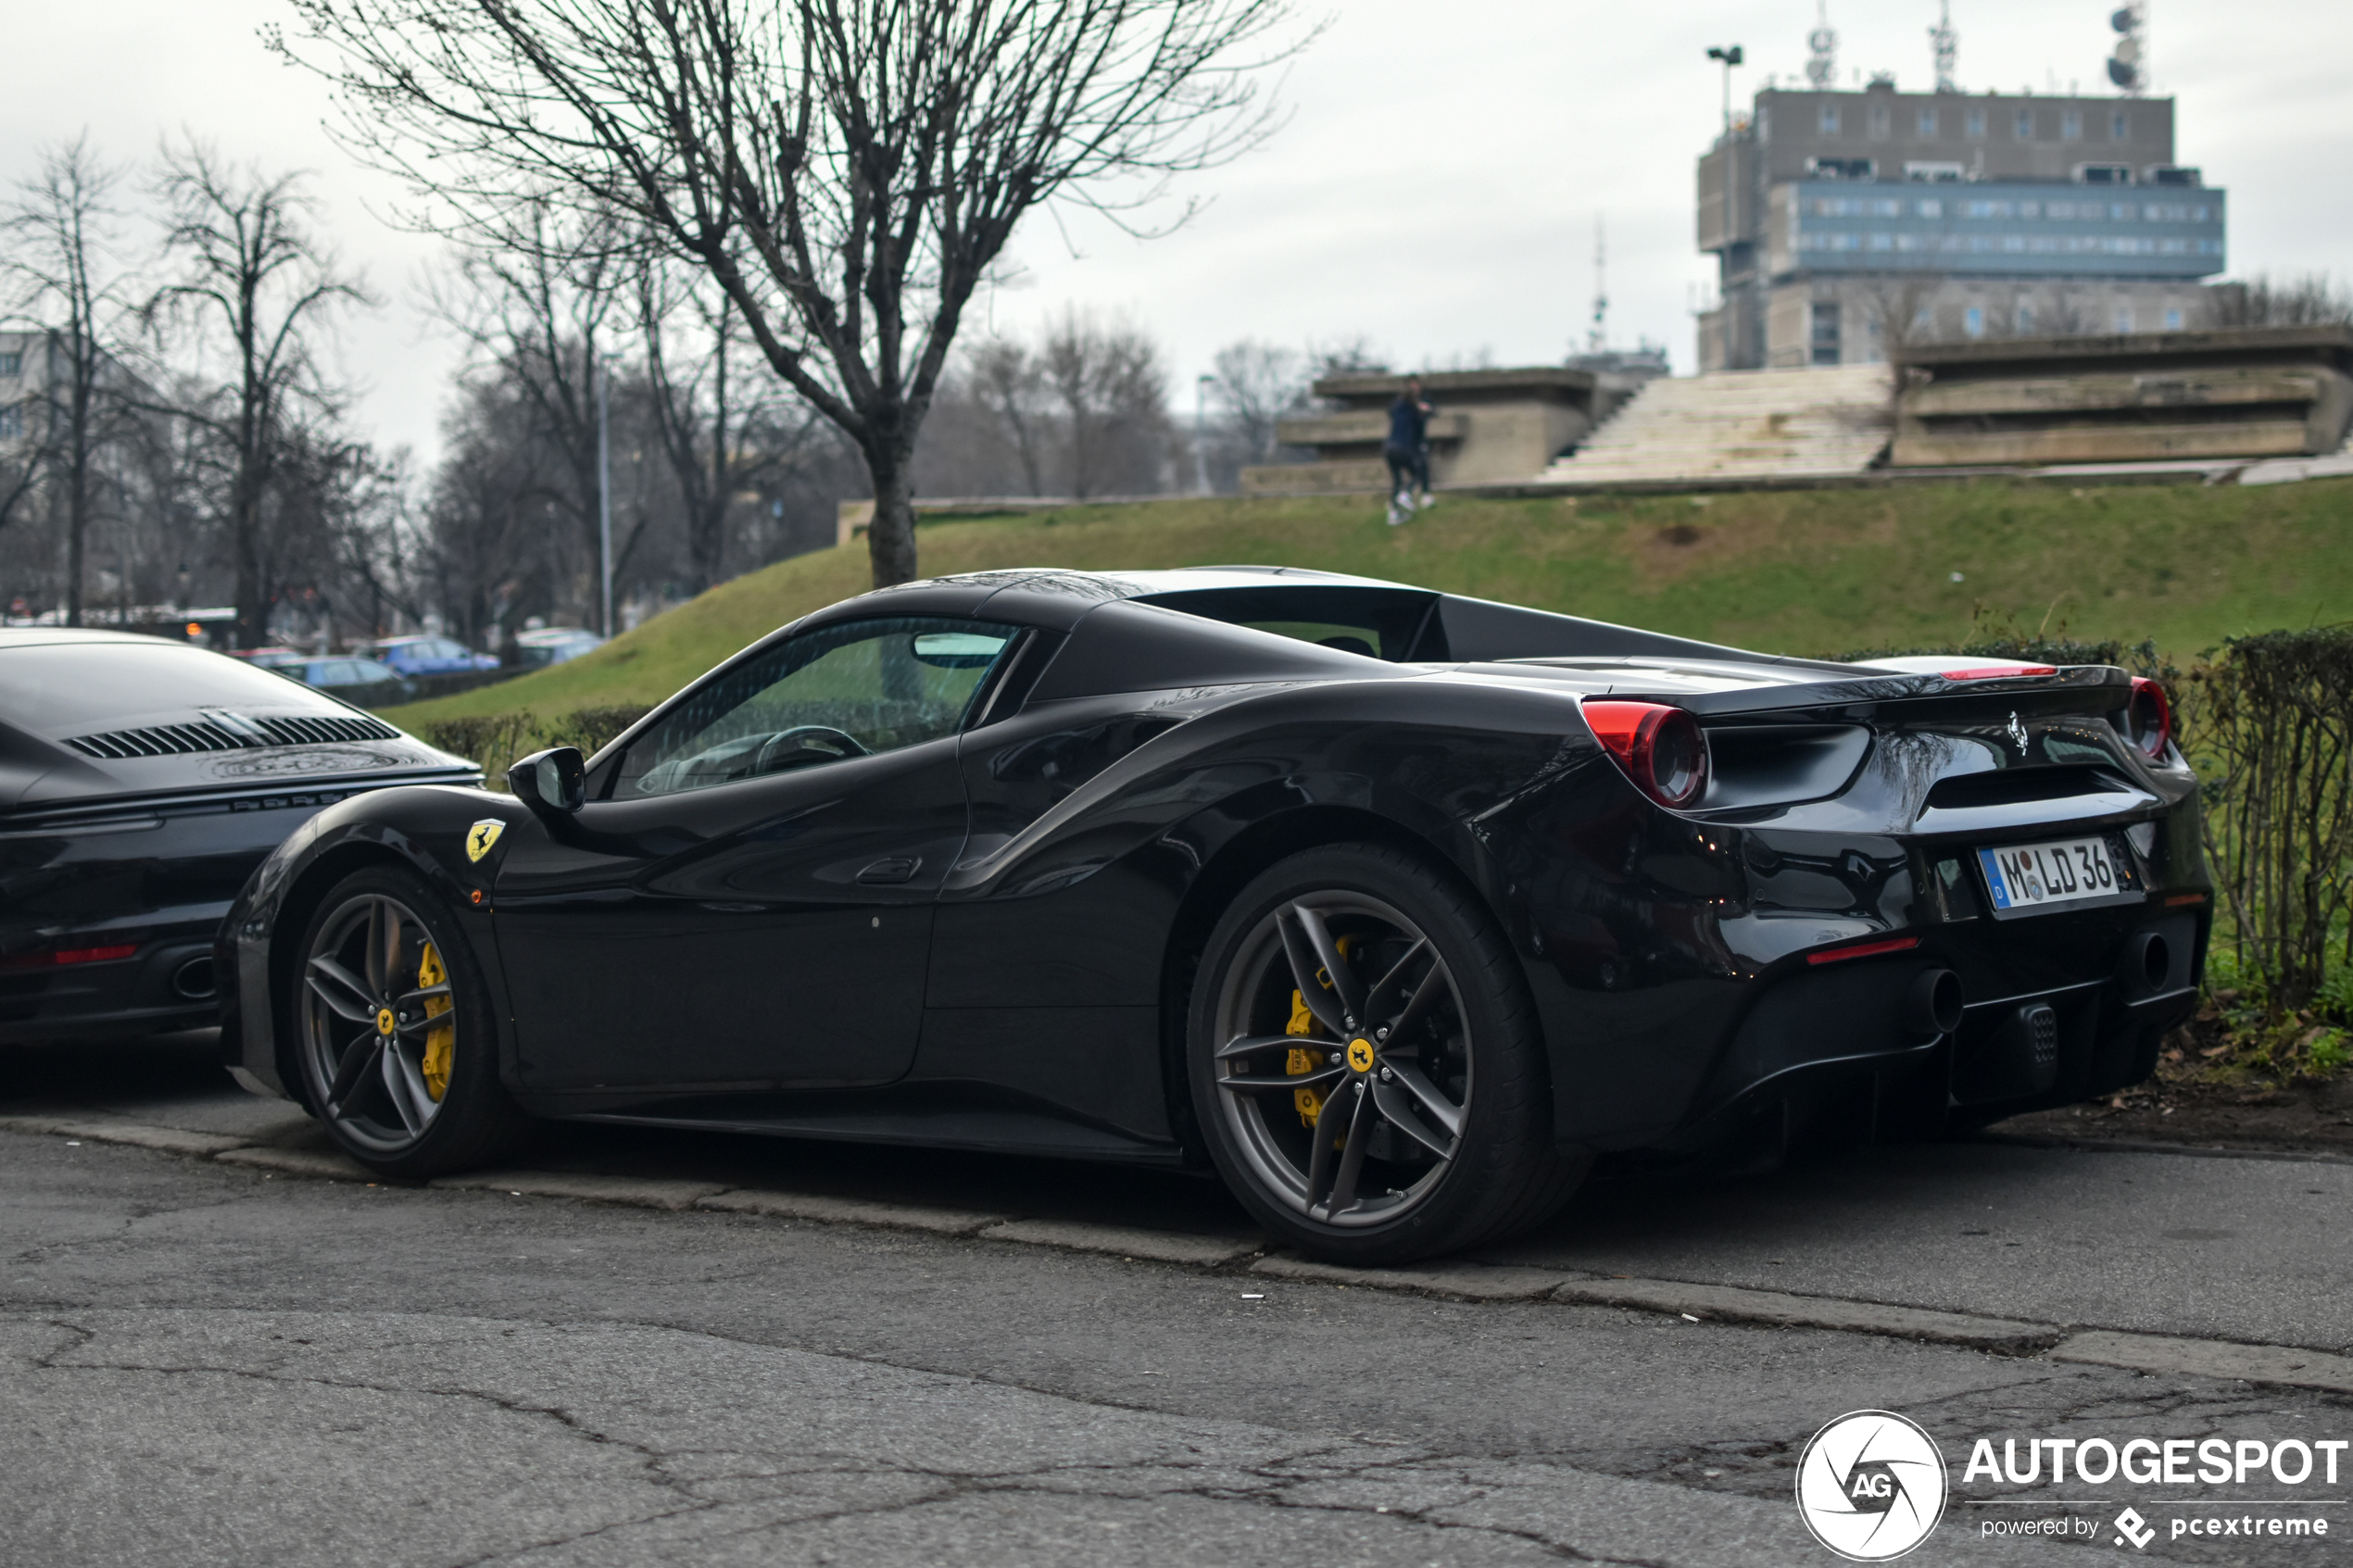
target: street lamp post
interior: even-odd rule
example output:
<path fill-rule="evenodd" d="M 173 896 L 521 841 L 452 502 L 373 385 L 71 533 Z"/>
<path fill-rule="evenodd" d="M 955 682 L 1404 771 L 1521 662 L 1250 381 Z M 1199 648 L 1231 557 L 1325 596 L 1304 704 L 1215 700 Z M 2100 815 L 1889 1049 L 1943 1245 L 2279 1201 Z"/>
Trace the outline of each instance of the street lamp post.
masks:
<path fill-rule="evenodd" d="M 609 419 L 610 359 L 601 358 L 596 362 L 598 391 L 598 485 L 601 614 L 601 633 L 609 639 L 613 634 Z"/>
<path fill-rule="evenodd" d="M 1706 51 L 1708 58 L 1721 62 L 1723 67 L 1723 123 L 1727 133 L 1730 129 L 1730 80 L 1731 69 L 1744 63 L 1744 54 L 1742 45 L 1734 44 L 1730 46 L 1711 47 Z"/>
<path fill-rule="evenodd" d="M 1205 373 L 1197 377 L 1196 391 L 1195 448 L 1197 467 L 1197 482 L 1200 494 L 1206 495 L 1212 493 L 1206 468 L 1205 433 L 1205 405 L 1207 393 L 1217 378 Z"/>

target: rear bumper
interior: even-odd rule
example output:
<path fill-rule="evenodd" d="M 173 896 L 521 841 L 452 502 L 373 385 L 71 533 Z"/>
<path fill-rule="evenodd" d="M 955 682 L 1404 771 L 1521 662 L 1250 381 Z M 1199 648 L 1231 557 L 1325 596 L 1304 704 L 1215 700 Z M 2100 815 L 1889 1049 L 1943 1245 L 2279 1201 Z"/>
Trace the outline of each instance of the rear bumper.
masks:
<path fill-rule="evenodd" d="M 1708 1062 L 1647 1127 L 1589 1130 L 1582 1140 L 1597 1148 L 1690 1151 L 1734 1141 L 1764 1118 L 1782 1126 L 1834 1116 L 1863 1135 L 1919 1135 L 2113 1092 L 2153 1074 L 2162 1036 L 2196 1011 L 2208 918 L 2204 909 L 2170 909 L 2154 899 L 2145 904 L 2015 922 L 1975 922 L 1902 932 L 1917 947 L 1818 966 L 1787 960 L 1744 985 L 1728 1009 L 1719 991 L 1713 1009 L 1717 1047 L 1685 1057 Z M 1922 1027 L 1906 1005 L 1925 975 L 1948 970 L 1959 982 L 1963 1002 L 1957 1025 L 1946 1032 Z M 2159 974 L 2132 962 L 2151 935 L 2164 944 Z"/>
<path fill-rule="evenodd" d="M 213 945 L 222 908 L 162 924 L 94 926 L 47 935 L 51 946 L 137 944 L 137 952 L 121 960 L 0 972 L 0 1044 L 126 1037 L 210 1025 L 220 1018 Z"/>

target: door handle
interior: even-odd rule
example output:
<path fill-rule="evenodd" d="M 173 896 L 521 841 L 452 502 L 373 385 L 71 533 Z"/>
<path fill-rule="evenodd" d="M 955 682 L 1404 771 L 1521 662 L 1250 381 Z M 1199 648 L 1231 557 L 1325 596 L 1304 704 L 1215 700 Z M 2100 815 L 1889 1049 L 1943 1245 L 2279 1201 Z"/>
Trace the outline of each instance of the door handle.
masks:
<path fill-rule="evenodd" d="M 903 884 L 912 879 L 921 864 L 921 858 L 889 858 L 870 864 L 858 874 L 857 881 L 864 884 Z"/>

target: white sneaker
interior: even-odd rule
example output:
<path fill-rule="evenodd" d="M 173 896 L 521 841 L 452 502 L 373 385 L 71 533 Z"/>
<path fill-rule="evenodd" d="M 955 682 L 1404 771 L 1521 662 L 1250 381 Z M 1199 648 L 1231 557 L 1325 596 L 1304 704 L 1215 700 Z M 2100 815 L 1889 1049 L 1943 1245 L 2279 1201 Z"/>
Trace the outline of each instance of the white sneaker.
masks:
<path fill-rule="evenodd" d="M 1426 491 L 1422 495 L 1418 504 L 1421 509 L 1427 509 L 1436 504 L 1436 496 Z"/>
<path fill-rule="evenodd" d="M 1393 528 L 1404 524 L 1410 515 L 1408 506 L 1393 498 L 1386 517 L 1388 525 Z"/>

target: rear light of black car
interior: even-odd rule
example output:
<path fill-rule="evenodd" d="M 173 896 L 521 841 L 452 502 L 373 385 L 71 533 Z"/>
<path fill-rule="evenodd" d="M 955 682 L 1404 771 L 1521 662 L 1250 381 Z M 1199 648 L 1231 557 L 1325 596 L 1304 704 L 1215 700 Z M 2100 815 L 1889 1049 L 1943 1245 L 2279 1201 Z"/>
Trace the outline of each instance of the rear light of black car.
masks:
<path fill-rule="evenodd" d="M 2159 683 L 2144 677 L 2133 677 L 2126 713 L 2128 739 L 2146 757 L 2153 759 L 2162 758 L 2171 739 L 2172 722 L 2169 700 Z"/>
<path fill-rule="evenodd" d="M 1707 786 L 1709 757 L 1705 735 L 1692 715 L 1683 709 L 1648 702 L 1588 700 L 1580 704 L 1584 718 L 1597 737 L 1640 790 L 1663 806 L 1679 809 L 1695 804 Z"/>
<path fill-rule="evenodd" d="M 138 945 L 133 943 L 51 950 L 10 956 L 0 960 L 0 969 L 16 970 L 35 969 L 98 962 L 118 961 L 133 956 L 138 950 Z"/>

